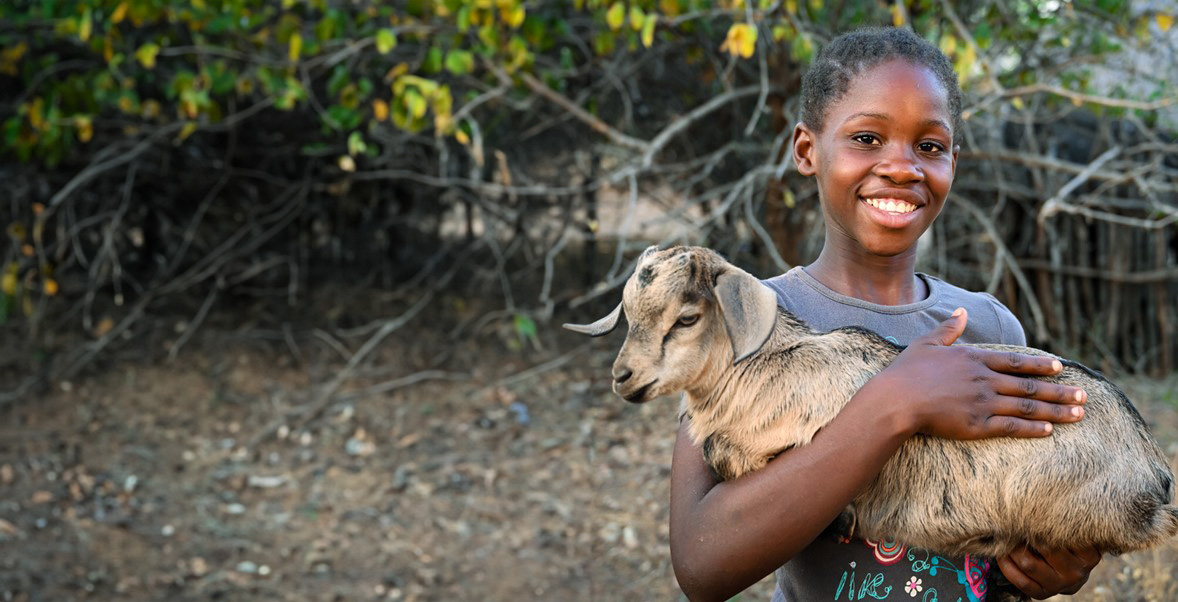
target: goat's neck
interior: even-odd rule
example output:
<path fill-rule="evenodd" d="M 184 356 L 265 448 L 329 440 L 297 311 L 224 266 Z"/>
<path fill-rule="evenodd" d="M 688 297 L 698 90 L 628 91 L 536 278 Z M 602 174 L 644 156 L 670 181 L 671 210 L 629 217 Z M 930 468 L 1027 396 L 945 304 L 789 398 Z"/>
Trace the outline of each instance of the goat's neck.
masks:
<path fill-rule="evenodd" d="M 703 366 L 692 383 L 684 388 L 687 395 L 689 407 L 710 399 L 718 393 L 737 371 L 738 366 L 733 366 L 732 361 L 733 354 L 729 345 L 722 350 L 708 354 Z"/>
<path fill-rule="evenodd" d="M 724 347 L 722 351 L 709 354 L 707 362 L 692 385 L 685 388 L 688 411 L 692 413 L 707 408 L 717 408 L 725 404 L 721 400 L 730 395 L 734 387 L 740 382 L 759 381 L 764 369 L 762 356 L 791 346 L 806 338 L 817 334 L 804 323 L 788 312 L 781 309 L 778 314 L 775 328 L 768 339 L 759 351 L 736 365 L 731 362 L 734 355 L 730 346 Z"/>

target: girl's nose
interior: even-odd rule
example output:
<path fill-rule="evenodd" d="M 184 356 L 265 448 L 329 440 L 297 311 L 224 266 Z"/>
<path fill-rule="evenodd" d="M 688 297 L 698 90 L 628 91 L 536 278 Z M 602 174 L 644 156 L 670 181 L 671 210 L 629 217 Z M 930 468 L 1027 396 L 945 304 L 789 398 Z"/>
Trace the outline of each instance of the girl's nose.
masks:
<path fill-rule="evenodd" d="M 919 164 L 919 159 L 914 150 L 896 145 L 881 155 L 872 172 L 876 175 L 888 179 L 897 184 L 907 184 L 922 181 L 924 177 L 923 170 Z"/>

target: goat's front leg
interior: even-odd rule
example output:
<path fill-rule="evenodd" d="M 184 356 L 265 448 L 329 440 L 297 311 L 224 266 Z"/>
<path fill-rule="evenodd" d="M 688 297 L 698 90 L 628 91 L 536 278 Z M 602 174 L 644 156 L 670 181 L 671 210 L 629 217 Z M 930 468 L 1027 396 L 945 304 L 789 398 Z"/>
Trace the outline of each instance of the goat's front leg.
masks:
<path fill-rule="evenodd" d="M 703 443 L 703 452 L 705 461 L 711 469 L 717 479 L 726 481 L 734 479 L 746 473 L 760 469 L 771 459 L 771 455 L 756 456 L 750 454 L 736 445 L 725 435 L 718 433 L 714 433 L 706 438 Z"/>

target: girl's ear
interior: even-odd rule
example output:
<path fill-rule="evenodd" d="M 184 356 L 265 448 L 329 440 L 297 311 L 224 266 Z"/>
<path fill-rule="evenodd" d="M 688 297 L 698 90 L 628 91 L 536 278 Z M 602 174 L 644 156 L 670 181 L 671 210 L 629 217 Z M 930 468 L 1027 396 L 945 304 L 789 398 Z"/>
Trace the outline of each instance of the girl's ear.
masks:
<path fill-rule="evenodd" d="M 793 157 L 799 173 L 806 176 L 811 176 L 816 173 L 815 162 L 816 164 L 815 134 L 804 124 L 800 122 L 795 127 L 793 139 Z"/>
<path fill-rule="evenodd" d="M 958 159 L 960 149 L 960 145 L 954 144 L 952 148 L 952 154 L 951 152 L 952 160 L 952 169 L 951 174 L 955 177 L 957 161 Z"/>

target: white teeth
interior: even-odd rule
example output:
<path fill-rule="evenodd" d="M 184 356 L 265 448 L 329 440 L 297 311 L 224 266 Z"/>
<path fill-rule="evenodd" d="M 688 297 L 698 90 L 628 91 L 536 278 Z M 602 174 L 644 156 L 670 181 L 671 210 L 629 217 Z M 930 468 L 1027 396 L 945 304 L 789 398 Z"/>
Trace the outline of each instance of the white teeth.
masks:
<path fill-rule="evenodd" d="M 872 206 L 891 213 L 908 213 L 914 211 L 917 207 L 910 203 L 896 199 L 875 199 L 869 198 L 864 200 Z"/>

